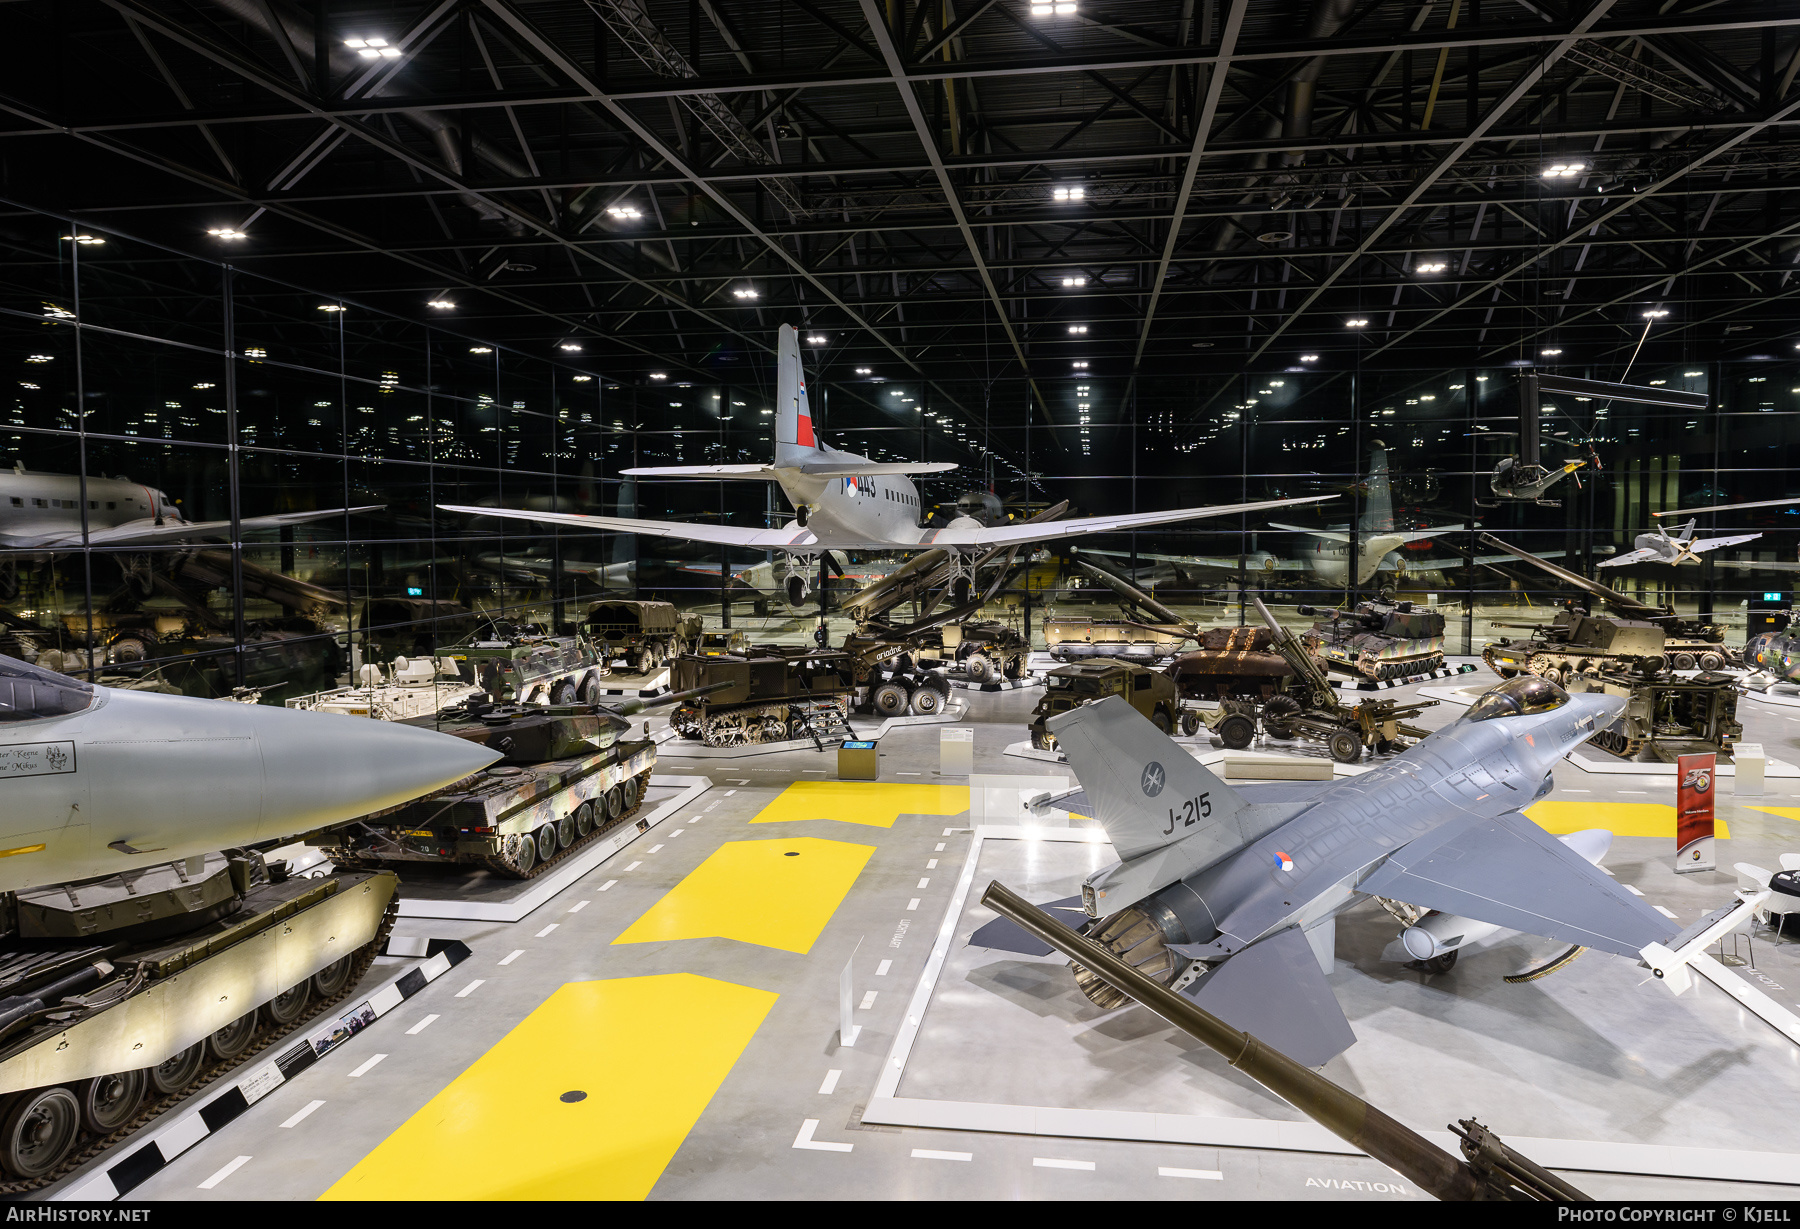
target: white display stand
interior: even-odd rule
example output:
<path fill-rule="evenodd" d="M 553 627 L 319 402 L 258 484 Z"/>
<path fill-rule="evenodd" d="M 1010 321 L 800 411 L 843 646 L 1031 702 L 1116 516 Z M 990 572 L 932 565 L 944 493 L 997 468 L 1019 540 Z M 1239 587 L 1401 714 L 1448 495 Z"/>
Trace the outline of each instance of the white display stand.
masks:
<path fill-rule="evenodd" d="M 1761 797 L 1764 793 L 1767 759 L 1763 745 L 1759 743 L 1740 743 L 1732 750 L 1735 770 L 1733 794 L 1738 797 Z"/>
<path fill-rule="evenodd" d="M 950 727 L 940 731 L 940 773 L 944 776 L 969 776 L 973 770 L 974 731 L 972 727 Z"/>

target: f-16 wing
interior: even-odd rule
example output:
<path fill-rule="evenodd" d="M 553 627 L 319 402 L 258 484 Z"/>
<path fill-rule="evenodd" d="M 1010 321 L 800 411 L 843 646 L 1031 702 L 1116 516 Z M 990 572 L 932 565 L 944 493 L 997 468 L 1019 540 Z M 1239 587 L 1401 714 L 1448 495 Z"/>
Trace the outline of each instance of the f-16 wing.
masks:
<path fill-rule="evenodd" d="M 1575 850 L 1547 833 L 1517 811 L 1489 820 L 1472 818 L 1445 824 L 1397 851 L 1358 886 L 1356 890 L 1565 942 L 1636 958 L 1646 945 L 1667 939 L 1680 928 L 1623 889 Z"/>
<path fill-rule="evenodd" d="M 161 525 L 147 518 L 107 528 L 91 530 L 84 539 L 87 545 L 105 546 L 160 543 L 202 538 L 229 537 L 232 527 L 230 520 L 195 522 L 167 520 Z M 281 514 L 239 519 L 239 532 L 253 532 L 274 529 L 352 514 L 379 511 L 386 505 L 370 505 L 358 507 Z M 6 534 L 0 537 L 0 545 L 15 549 L 55 549 L 79 547 L 85 543 L 79 529 L 43 534 Z"/>
<path fill-rule="evenodd" d="M 979 526 L 959 527 L 953 526 L 927 532 L 917 545 L 921 547 L 982 548 L 1027 544 L 1095 533 L 1106 533 L 1148 526 L 1320 502 L 1338 497 L 1327 495 L 1217 506 L 1176 509 L 1155 512 L 1080 518 L 1050 522 L 990 527 Z"/>

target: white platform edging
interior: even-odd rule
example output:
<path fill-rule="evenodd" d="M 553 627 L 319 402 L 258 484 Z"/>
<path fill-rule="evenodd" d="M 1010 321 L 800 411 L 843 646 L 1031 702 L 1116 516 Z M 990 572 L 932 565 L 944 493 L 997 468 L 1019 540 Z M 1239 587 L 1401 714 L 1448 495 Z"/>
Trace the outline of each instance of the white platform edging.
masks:
<path fill-rule="evenodd" d="M 1226 1147 L 1248 1147 L 1323 1154 L 1357 1155 L 1361 1152 L 1313 1122 L 1103 1110 L 1087 1110 L 897 1097 L 897 1091 L 974 882 L 985 841 L 1006 839 L 1105 843 L 1104 833 L 1096 829 L 979 825 L 929 956 L 861 1120 L 873 1124 L 1076 1138 L 1120 1139 Z M 1800 1185 L 1800 1155 L 1648 1144 L 1508 1136 L 1507 1143 L 1541 1165 L 1551 1169 Z M 1459 1142 L 1445 1130 L 1426 1130 L 1419 1132 L 1454 1154 Z"/>
<path fill-rule="evenodd" d="M 669 776 L 655 779 L 659 785 L 680 787 L 680 791 L 651 810 L 620 825 L 620 830 L 582 849 L 577 856 L 534 879 L 523 894 L 506 902 L 482 902 L 400 898 L 399 917 L 508 922 L 518 922 L 583 876 L 647 834 L 713 786 L 711 778 L 695 776 Z"/>

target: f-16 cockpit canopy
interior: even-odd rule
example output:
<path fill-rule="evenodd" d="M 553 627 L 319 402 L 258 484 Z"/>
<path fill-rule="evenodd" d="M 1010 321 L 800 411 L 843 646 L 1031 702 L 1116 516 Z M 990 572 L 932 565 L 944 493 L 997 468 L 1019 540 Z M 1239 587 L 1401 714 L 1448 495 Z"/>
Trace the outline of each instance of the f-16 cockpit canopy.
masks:
<path fill-rule="evenodd" d="M 1547 711 L 1563 706 L 1569 699 L 1568 693 L 1556 683 L 1536 675 L 1522 674 L 1498 685 L 1480 697 L 1466 714 L 1470 722 Z"/>
<path fill-rule="evenodd" d="M 94 685 L 8 657 L 0 656 L 0 722 L 11 722 L 77 713 L 87 709 L 96 697 Z"/>

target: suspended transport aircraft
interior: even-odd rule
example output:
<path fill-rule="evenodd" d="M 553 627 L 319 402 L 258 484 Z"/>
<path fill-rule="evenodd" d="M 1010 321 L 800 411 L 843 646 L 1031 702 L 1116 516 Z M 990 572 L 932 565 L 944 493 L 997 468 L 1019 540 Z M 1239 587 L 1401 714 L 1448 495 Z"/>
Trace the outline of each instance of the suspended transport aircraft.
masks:
<path fill-rule="evenodd" d="M 440 505 L 444 510 L 476 516 L 499 516 L 597 530 L 677 538 L 755 550 L 780 550 L 788 555 L 787 587 L 804 589 L 816 560 L 825 551 L 947 550 L 959 588 L 973 581 L 976 560 L 994 551 L 1048 540 L 1122 531 L 1146 526 L 1321 502 L 1335 495 L 993 526 L 976 517 L 959 516 L 940 528 L 921 524 L 926 506 L 911 477 L 956 470 L 952 463 L 879 462 L 827 446 L 815 433 L 807 397 L 797 330 L 784 324 L 779 334 L 775 456 L 772 463 L 635 468 L 620 471 L 624 477 L 774 481 L 797 510 L 794 520 L 777 529 L 698 524 L 532 510 Z"/>

